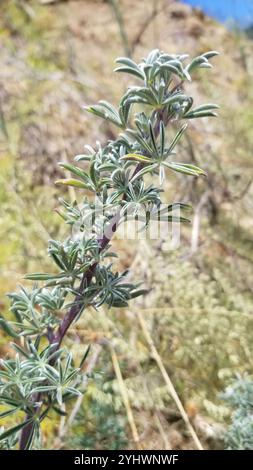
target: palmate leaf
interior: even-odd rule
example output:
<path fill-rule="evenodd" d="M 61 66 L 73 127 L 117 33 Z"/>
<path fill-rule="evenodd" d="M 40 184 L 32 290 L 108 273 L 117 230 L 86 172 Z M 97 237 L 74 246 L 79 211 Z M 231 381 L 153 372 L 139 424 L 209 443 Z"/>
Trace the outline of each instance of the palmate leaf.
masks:
<path fill-rule="evenodd" d="M 120 156 L 120 160 L 134 161 L 145 164 L 146 163 L 150 163 L 152 162 L 150 158 L 143 156 L 145 155 L 135 154 L 127 154 L 121 157 Z"/>
<path fill-rule="evenodd" d="M 182 103 L 188 99 L 187 95 L 180 93 L 176 93 L 166 97 L 167 98 L 163 101 L 163 105 L 170 105 L 176 103 Z"/>
<path fill-rule="evenodd" d="M 159 157 L 159 152 L 158 147 L 156 141 L 156 139 L 153 128 L 151 121 L 149 121 L 149 133 L 151 141 L 152 149 L 154 153 L 155 156 Z"/>
<path fill-rule="evenodd" d="M 131 179 L 131 183 L 132 183 L 137 179 L 144 176 L 145 174 L 153 172 L 154 170 L 158 168 L 158 163 L 154 163 L 149 165 L 148 165 L 137 172 Z"/>
<path fill-rule="evenodd" d="M 217 109 L 221 108 L 216 104 L 212 103 L 206 103 L 204 104 L 199 106 L 191 110 L 191 112 L 196 112 L 205 111 L 209 110 L 208 111 L 213 109 Z"/>
<path fill-rule="evenodd" d="M 12 348 L 14 349 L 23 356 L 29 359 L 30 355 L 26 350 L 19 345 L 14 343 L 12 343 Z"/>
<path fill-rule="evenodd" d="M 186 112 L 183 117 L 187 119 L 191 119 L 195 118 L 206 117 L 210 116 L 213 117 L 217 117 L 217 113 L 216 113 L 211 110 L 215 109 L 219 109 L 219 106 L 215 104 L 209 103 L 198 106 L 190 111 Z"/>
<path fill-rule="evenodd" d="M 142 295 L 146 295 L 148 292 L 148 290 L 146 289 L 137 289 L 139 290 L 132 291 L 131 294 L 131 299 L 137 298 L 138 297 Z"/>
<path fill-rule="evenodd" d="M 87 347 L 81 360 L 79 365 L 79 369 L 81 370 L 89 354 L 91 347 L 91 345 L 87 345 L 89 346 Z"/>
<path fill-rule="evenodd" d="M 119 113 L 115 107 L 106 101 L 101 100 L 97 105 L 95 105 L 83 108 L 87 110 L 87 111 L 100 117 L 111 122 L 122 129 L 124 126 L 120 117 Z"/>
<path fill-rule="evenodd" d="M 89 184 L 83 182 L 79 180 L 73 179 L 58 179 L 60 180 L 56 180 L 55 183 L 57 185 L 70 186 L 81 189 L 85 189 L 90 191 L 94 191 L 94 188 Z"/>
<path fill-rule="evenodd" d="M 160 154 L 162 155 L 164 154 L 165 142 L 165 127 L 163 122 L 161 120 L 160 125 Z"/>
<path fill-rule="evenodd" d="M 2 419 L 10 415 L 14 414 L 20 410 L 20 407 L 16 407 L 14 408 L 0 413 L 0 419 Z"/>
<path fill-rule="evenodd" d="M 114 72 L 122 72 L 130 74 L 142 80 L 145 80 L 145 75 L 138 65 L 135 62 L 128 58 L 122 57 L 116 59 L 116 63 L 123 64 L 115 69 L 114 68 Z"/>
<path fill-rule="evenodd" d="M 168 149 L 168 154 L 170 154 L 173 150 L 176 145 L 181 138 L 183 134 L 186 130 L 187 128 L 187 124 L 185 124 L 177 133 L 171 143 Z"/>
<path fill-rule="evenodd" d="M 137 132 L 131 129 L 127 129 L 126 131 L 127 137 L 128 137 L 132 140 L 130 141 L 136 141 L 140 144 L 144 151 L 148 153 L 148 155 L 152 155 L 153 153 L 152 147 L 151 146 L 145 138 L 144 138 Z"/>
<path fill-rule="evenodd" d="M 52 406 L 52 408 L 55 412 L 61 416 L 67 416 L 67 413 L 56 406 Z"/>
<path fill-rule="evenodd" d="M 213 58 L 214 57 L 220 54 L 218 53 L 220 52 L 214 51 L 209 51 L 201 55 L 207 59 Z"/>
<path fill-rule="evenodd" d="M 68 171 L 69 171 L 82 179 L 87 183 L 89 183 L 90 179 L 89 175 L 83 170 L 79 168 L 74 165 L 62 162 L 59 162 L 58 165 Z"/>
<path fill-rule="evenodd" d="M 129 115 L 131 107 L 131 103 L 124 102 L 124 103 L 119 106 L 119 115 L 121 120 L 124 125 L 124 127 L 126 127 L 128 122 Z"/>
<path fill-rule="evenodd" d="M 155 106 L 159 104 L 159 99 L 157 91 L 153 89 L 146 87 L 131 87 L 124 96 L 122 100 L 124 104 L 135 103 L 140 103 L 147 104 L 151 106 Z"/>
<path fill-rule="evenodd" d="M 216 51 L 209 51 L 207 52 L 194 58 L 191 62 L 186 68 L 186 69 L 188 73 L 195 69 L 196 68 L 212 68 L 212 65 L 207 61 L 210 59 L 220 54 Z"/>
<path fill-rule="evenodd" d="M 57 274 L 41 273 L 32 273 L 30 274 L 26 274 L 24 277 L 24 279 L 35 281 L 45 281 L 59 279 L 67 276 L 64 274 Z"/>
<path fill-rule="evenodd" d="M 174 73 L 176 75 L 180 77 L 178 78 L 182 78 L 183 76 L 182 72 L 174 65 L 169 63 L 165 64 L 162 64 L 161 66 L 161 70 L 165 70 L 171 72 L 169 73 Z"/>
<path fill-rule="evenodd" d="M 75 156 L 74 161 L 78 161 L 76 162 L 83 161 L 90 161 L 90 160 L 92 156 L 90 155 L 83 154 L 79 154 Z"/>
<path fill-rule="evenodd" d="M 16 408 L 20 406 L 20 402 L 19 401 L 12 398 L 7 395 L 2 393 L 0 396 L 0 402 L 6 404 L 10 405 L 11 406 L 16 407 Z"/>
<path fill-rule="evenodd" d="M 180 59 L 175 59 L 177 58 L 169 60 L 167 63 L 166 63 L 161 66 L 170 68 L 169 67 L 173 68 L 172 67 L 177 69 L 177 72 L 174 72 L 182 79 L 186 79 L 189 81 L 191 81 L 191 79 L 190 75 L 187 70 L 188 69 L 184 69 L 182 62 L 182 58 Z"/>
<path fill-rule="evenodd" d="M 30 418 L 20 423 L 12 428 L 11 428 L 0 434 L 0 441 L 1 441 L 18 432 L 25 426 L 29 424 L 33 421 L 33 418 Z"/>
<path fill-rule="evenodd" d="M 201 111 L 203 112 L 190 113 L 184 116 L 185 119 L 191 119 L 207 117 L 217 117 L 218 115 L 217 113 L 210 111 Z"/>
<path fill-rule="evenodd" d="M 8 321 L 1 317 L 0 318 L 0 326 L 5 332 L 6 333 L 10 336 L 16 338 L 18 338 L 18 335 L 12 327 Z"/>
<path fill-rule="evenodd" d="M 196 166 L 191 164 L 178 163 L 174 162 L 163 162 L 163 166 L 164 165 L 174 171 L 182 173 L 187 175 L 196 176 L 205 175 L 205 173 L 203 170 Z"/>

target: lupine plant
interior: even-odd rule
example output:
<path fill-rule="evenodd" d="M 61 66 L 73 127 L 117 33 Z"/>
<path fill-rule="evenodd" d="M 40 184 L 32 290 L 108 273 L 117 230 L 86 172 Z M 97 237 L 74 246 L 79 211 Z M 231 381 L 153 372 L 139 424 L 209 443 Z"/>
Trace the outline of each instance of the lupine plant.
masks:
<path fill-rule="evenodd" d="M 98 309 L 102 305 L 119 308 L 127 306 L 129 301 L 144 293 L 139 283 L 130 282 L 127 272 L 119 273 L 113 269 L 113 257 L 117 256 L 110 248 L 111 238 L 121 223 L 130 218 L 136 219 L 141 214 L 142 229 L 146 229 L 152 219 L 158 216 L 160 223 L 173 221 L 173 204 L 165 205 L 161 201 L 162 186 L 166 173 L 177 172 L 196 177 L 205 173 L 193 164 L 179 162 L 175 156 L 175 147 L 185 132 L 189 120 L 216 115 L 217 104 L 209 104 L 193 107 L 193 98 L 184 92 L 184 82 L 191 82 L 191 74 L 200 68 L 211 68 L 210 59 L 218 54 L 212 50 L 190 60 L 187 55 L 168 54 L 155 49 L 138 64 L 128 58 L 118 58 L 115 72 L 132 75 L 139 85 L 129 87 L 121 99 L 117 108 L 103 100 L 96 105 L 88 107 L 87 111 L 105 120 L 119 128 L 119 135 L 102 146 L 97 143 L 95 148 L 87 146 L 85 153 L 75 157 L 76 164 L 60 163 L 61 167 L 74 177 L 57 180 L 58 185 L 71 186 L 81 191 L 79 202 L 59 199 L 60 207 L 58 213 L 69 227 L 69 234 L 64 241 L 49 240 L 48 253 L 54 266 L 51 273 L 37 273 L 25 275 L 26 279 L 34 282 L 30 290 L 22 286 L 18 292 L 9 294 L 13 322 L 0 318 L 2 328 L 14 339 L 12 346 L 16 353 L 2 360 L 0 374 L 0 401 L 3 410 L 0 417 L 17 414 L 17 424 L 9 429 L 1 429 L 0 443 L 5 449 L 18 447 L 22 450 L 41 447 L 41 422 L 55 412 L 61 415 L 65 413 L 65 403 L 83 393 L 83 367 L 87 354 L 86 350 L 80 363 L 76 364 L 71 354 L 63 344 L 69 329 L 79 318 L 86 308 Z M 183 211 L 189 209 L 188 204 L 176 203 L 176 208 Z M 177 222 L 189 220 L 181 215 L 176 217 Z"/>

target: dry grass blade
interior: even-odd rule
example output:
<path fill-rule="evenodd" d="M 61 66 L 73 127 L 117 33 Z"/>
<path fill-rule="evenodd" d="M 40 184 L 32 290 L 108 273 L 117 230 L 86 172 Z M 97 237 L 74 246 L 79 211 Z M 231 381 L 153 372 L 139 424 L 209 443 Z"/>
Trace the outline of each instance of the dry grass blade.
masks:
<path fill-rule="evenodd" d="M 143 315 L 139 312 L 137 312 L 137 316 L 142 330 L 148 344 L 150 348 L 152 355 L 156 362 L 161 372 L 167 387 L 169 393 L 173 399 L 185 423 L 194 442 L 197 449 L 199 450 L 203 450 L 203 447 L 193 427 L 190 422 L 189 418 L 176 391 L 174 386 L 164 366 L 161 358 L 155 346 L 151 336 L 147 328 Z"/>
<path fill-rule="evenodd" d="M 110 345 L 110 349 L 112 362 L 114 369 L 116 377 L 118 381 L 120 392 L 121 393 L 125 408 L 126 408 L 127 416 L 130 428 L 132 433 L 133 439 L 135 443 L 138 450 L 142 450 L 142 447 L 140 443 L 140 439 L 139 436 L 135 422 L 128 395 L 122 375 L 117 355 L 113 347 Z"/>

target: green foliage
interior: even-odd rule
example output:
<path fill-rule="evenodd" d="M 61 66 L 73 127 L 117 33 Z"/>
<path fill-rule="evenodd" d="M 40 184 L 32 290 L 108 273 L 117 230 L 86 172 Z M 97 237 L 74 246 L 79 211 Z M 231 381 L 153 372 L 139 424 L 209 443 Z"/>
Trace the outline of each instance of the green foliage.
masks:
<path fill-rule="evenodd" d="M 105 304 L 111 307 L 126 307 L 131 299 L 143 294 L 143 289 L 139 289 L 140 283 L 135 284 L 127 278 L 128 272 L 119 273 L 113 269 L 113 263 L 106 258 L 112 258 L 117 254 L 109 251 L 109 243 L 118 226 L 127 217 L 145 213 L 144 228 L 148 226 L 151 216 L 158 213 L 161 221 L 175 220 L 170 205 L 161 213 L 161 186 L 167 169 L 193 176 L 205 174 L 198 166 L 169 160 L 176 145 L 186 131 L 186 126 L 180 127 L 171 140 L 166 132 L 168 125 L 182 120 L 215 115 L 212 111 L 217 106 L 208 104 L 191 110 L 193 103 L 192 97 L 183 94 L 181 87 L 184 80 L 191 80 L 190 72 L 197 68 L 210 68 L 209 59 L 218 53 L 212 52 L 201 55 L 185 66 L 186 55 L 169 55 L 155 49 L 139 65 L 126 58 L 117 59 L 121 65 L 116 71 L 129 73 L 142 80 L 142 87 L 130 87 L 121 100 L 118 110 L 104 100 L 87 110 L 119 127 L 124 131 L 113 141 L 108 141 L 103 148 L 100 144 L 94 149 L 89 147 L 87 154 L 75 157 L 77 162 L 86 162 L 87 171 L 78 166 L 60 163 L 61 167 L 75 175 L 74 179 L 57 180 L 57 183 L 81 189 L 85 196 L 87 190 L 94 193 L 96 200 L 92 201 L 86 197 L 78 207 L 76 202 L 69 203 L 61 199 L 60 216 L 75 229 L 63 242 L 50 240 L 48 253 L 54 265 L 53 273 L 34 273 L 26 275 L 26 279 L 37 282 L 30 292 L 22 287 L 19 293 L 10 294 L 11 309 L 17 321 L 11 322 L 2 318 L 1 325 L 15 337 L 23 337 L 22 347 L 17 344 L 13 346 L 17 353 L 16 358 L 3 360 L 0 375 L 0 400 L 7 408 L 6 412 L 14 413 L 21 412 L 26 414 L 25 421 L 2 433 L 0 439 L 4 441 L 10 436 L 17 435 L 21 429 L 20 449 L 26 449 L 38 444 L 40 437 L 40 424 L 50 413 L 80 393 L 78 388 L 82 381 L 82 371 L 74 363 L 71 355 L 61 348 L 61 344 L 71 324 L 79 319 L 85 307 L 97 308 Z M 134 113 L 134 104 L 143 105 L 145 111 Z M 144 177 L 149 173 L 152 177 L 153 184 L 147 183 Z M 188 205 L 178 204 L 181 209 L 188 209 Z M 187 221 L 184 217 L 175 221 Z"/>
<path fill-rule="evenodd" d="M 109 330 L 108 337 L 112 338 L 120 358 L 129 397 L 137 419 L 138 429 L 143 430 L 143 414 L 147 412 L 152 413 L 158 409 L 165 417 L 175 415 L 175 409 L 160 375 L 154 364 L 134 316 L 137 309 L 141 309 L 146 323 L 165 366 L 185 406 L 192 404 L 203 421 L 212 422 L 214 439 L 213 444 L 215 449 L 227 423 L 229 409 L 219 396 L 221 390 L 232 381 L 236 372 L 250 374 L 253 366 L 252 328 L 251 301 L 244 293 L 234 290 L 235 279 L 231 277 L 231 263 L 225 271 L 224 261 L 217 267 L 203 265 L 207 257 L 205 252 L 199 253 L 198 260 L 201 265 L 201 269 L 190 260 L 182 260 L 186 247 L 174 254 L 164 249 L 154 243 L 147 258 L 146 249 L 146 242 L 139 244 L 139 272 L 147 272 L 146 283 L 149 294 L 144 300 L 140 299 L 127 316 L 112 312 L 105 317 L 104 312 L 99 312 L 96 318 L 89 313 L 82 321 L 82 326 L 92 331 Z M 120 401 L 117 383 L 114 383 L 114 388 Z M 109 361 L 105 360 L 102 367 L 104 371 Z M 146 380 L 151 398 L 144 387 Z M 168 434 L 171 427 L 171 421 L 168 417 Z M 148 269 L 152 259 L 156 262 Z M 149 418 L 153 425 L 155 419 Z M 122 336 L 117 332 L 124 332 Z"/>
<path fill-rule="evenodd" d="M 2 368 L 0 376 L 1 396 L 0 395 L 1 402 L 8 406 L 8 409 L 2 413 L 2 417 L 21 411 L 27 415 L 26 420 L 6 431 L 2 432 L 0 436 L 0 441 L 5 441 L 7 437 L 14 435 L 28 424 L 32 425 L 29 435 L 29 439 L 25 444 L 25 449 L 29 449 L 33 444 L 34 439 L 37 443 L 40 438 L 40 424 L 51 410 L 55 410 L 57 406 L 62 407 L 63 402 L 68 400 L 75 396 L 80 394 L 78 387 L 81 381 L 80 369 L 73 367 L 73 362 L 71 354 L 67 354 L 61 349 L 55 350 L 54 344 L 50 345 L 43 349 L 40 349 L 40 337 L 38 336 L 34 342 L 27 342 L 28 348 L 24 349 L 16 344 L 12 344 L 14 348 L 18 353 L 14 359 L 1 360 L 1 364 Z M 46 395 L 45 403 L 45 410 L 40 413 L 40 400 L 41 394 Z"/>
<path fill-rule="evenodd" d="M 203 407 L 203 399 L 212 401 L 217 407 L 221 404 L 217 397 L 220 390 L 224 387 L 224 383 L 230 383 L 236 371 L 240 373 L 246 372 L 250 373 L 253 365 L 252 360 L 251 334 L 253 318 L 250 312 L 251 302 L 244 293 L 235 292 L 230 265 L 226 273 L 223 265 L 214 269 L 203 265 L 201 270 L 188 261 L 179 261 L 169 253 L 163 253 L 154 255 L 156 259 L 156 265 L 153 269 L 150 279 L 150 286 L 156 281 L 156 290 L 150 294 L 149 299 L 152 305 L 156 306 L 157 310 L 153 315 L 149 315 L 150 329 L 156 324 L 156 345 L 167 367 L 173 371 L 176 370 L 175 379 L 179 388 L 186 387 L 180 391 L 185 399 L 191 398 Z M 170 288 L 166 287 L 165 279 L 167 279 Z"/>
<path fill-rule="evenodd" d="M 72 431 L 71 439 L 67 440 L 68 448 L 72 449 L 103 450 L 121 450 L 127 447 L 128 440 L 125 431 L 125 424 L 123 418 L 115 414 L 115 413 L 112 405 L 102 405 L 99 403 L 94 402 L 89 406 L 89 411 L 83 410 L 80 412 L 76 419 L 75 425 Z M 87 430 L 83 431 L 84 422 Z"/>
<path fill-rule="evenodd" d="M 102 373 L 104 374 L 95 374 L 89 385 L 82 405 L 66 438 L 65 443 L 69 449 L 106 450 L 121 450 L 127 447 L 128 443 L 128 438 L 125 430 L 126 426 L 126 419 L 119 410 L 115 410 L 114 402 L 116 397 L 115 393 L 110 385 L 110 374 Z M 105 365 L 104 371 L 107 370 Z"/>
<path fill-rule="evenodd" d="M 227 401 L 234 411 L 232 414 L 232 422 L 225 436 L 225 442 L 228 449 L 239 450 L 253 450 L 253 418 L 252 414 L 253 400 L 253 380 L 249 377 L 242 377 L 238 376 L 234 383 L 228 387 L 223 395 L 223 399 Z"/>

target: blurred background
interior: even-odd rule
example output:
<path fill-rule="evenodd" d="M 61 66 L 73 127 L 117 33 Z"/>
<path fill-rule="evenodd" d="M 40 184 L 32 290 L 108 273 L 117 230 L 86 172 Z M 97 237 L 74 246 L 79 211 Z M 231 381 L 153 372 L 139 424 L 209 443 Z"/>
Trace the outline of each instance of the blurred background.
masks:
<path fill-rule="evenodd" d="M 203 180 L 171 174 L 167 179 L 164 196 L 167 201 L 182 200 L 193 204 L 192 225 L 182 228 L 180 249 L 167 251 L 166 239 L 125 242 L 116 238 L 113 242 L 119 252 L 120 269 L 131 267 L 135 279 L 143 279 L 150 293 L 126 310 L 88 311 L 70 333 L 66 344 L 78 356 L 91 343 L 86 369 L 90 375 L 84 400 L 76 404 L 74 415 L 59 419 L 55 416 L 44 421 L 44 448 L 87 449 L 194 449 L 195 445 L 170 395 L 171 391 L 161 372 L 161 364 L 165 368 L 205 448 L 218 449 L 230 446 L 237 448 L 253 448 L 253 443 L 240 438 L 232 413 L 239 409 L 245 393 L 249 390 L 253 364 L 253 269 L 252 171 L 253 117 L 253 44 L 252 40 L 253 6 L 251 1 L 228 0 L 223 2 L 152 0 L 1 0 L 0 8 L 0 315 L 9 316 L 6 293 L 15 290 L 24 273 L 51 269 L 46 253 L 48 238 L 66 238 L 68 230 L 55 211 L 62 191 L 54 186 L 55 179 L 61 174 L 56 162 L 69 161 L 82 152 L 85 144 L 94 145 L 96 140 L 105 141 L 116 136 L 115 128 L 84 113 L 82 106 L 103 99 L 116 104 L 128 84 L 135 83 L 133 79 L 113 74 L 115 57 L 131 55 L 137 62 L 154 47 L 170 53 L 189 53 L 192 57 L 208 50 L 217 50 L 222 54 L 213 61 L 214 69 L 197 73 L 195 82 L 187 86 L 196 103 L 217 102 L 221 107 L 218 118 L 192 121 L 178 151 L 181 160 L 195 163 L 207 172 L 208 178 Z M 0 331 L 0 355 L 12 354 L 8 336 Z M 124 390 L 128 393 L 129 403 L 124 403 Z M 236 388 L 223 391 L 237 380 Z M 80 197 L 70 190 L 69 199 Z M 6 418 L 1 424 L 11 424 L 11 418 Z"/>

